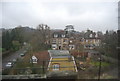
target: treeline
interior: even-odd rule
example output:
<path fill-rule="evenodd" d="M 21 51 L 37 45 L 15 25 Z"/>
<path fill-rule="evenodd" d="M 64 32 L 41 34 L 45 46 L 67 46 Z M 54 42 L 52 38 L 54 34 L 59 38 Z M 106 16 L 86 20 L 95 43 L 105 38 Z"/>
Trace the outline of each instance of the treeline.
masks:
<path fill-rule="evenodd" d="M 2 52 L 15 51 L 19 50 L 24 44 L 25 43 L 29 43 L 31 45 L 32 49 L 32 51 L 36 51 L 48 49 L 50 48 L 50 27 L 48 27 L 48 26 L 44 24 L 41 24 L 37 26 L 36 29 L 31 28 L 27 27 L 18 26 L 18 27 L 11 29 L 2 29 Z"/>
<path fill-rule="evenodd" d="M 112 30 L 110 31 L 107 30 L 105 34 L 103 36 L 101 40 L 102 43 L 101 44 L 99 51 L 105 55 L 110 57 L 117 58 L 118 58 L 118 52 L 117 48 L 118 44 L 118 33 L 117 32 Z"/>
<path fill-rule="evenodd" d="M 23 46 L 24 42 L 28 42 L 28 38 L 29 40 L 30 38 L 31 37 L 27 36 L 30 35 L 32 32 L 29 32 L 29 31 L 31 29 L 27 27 L 22 27 L 21 26 L 11 29 L 2 29 L 2 52 L 11 51 L 17 51 L 18 50 Z M 29 33 L 29 34 L 28 34 L 28 31 Z"/>

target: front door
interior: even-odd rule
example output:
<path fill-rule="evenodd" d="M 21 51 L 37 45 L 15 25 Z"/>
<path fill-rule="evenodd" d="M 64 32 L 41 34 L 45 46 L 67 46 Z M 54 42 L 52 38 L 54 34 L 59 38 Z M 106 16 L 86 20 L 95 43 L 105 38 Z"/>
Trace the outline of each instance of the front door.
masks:
<path fill-rule="evenodd" d="M 61 46 L 59 46 L 59 51 L 61 48 Z"/>

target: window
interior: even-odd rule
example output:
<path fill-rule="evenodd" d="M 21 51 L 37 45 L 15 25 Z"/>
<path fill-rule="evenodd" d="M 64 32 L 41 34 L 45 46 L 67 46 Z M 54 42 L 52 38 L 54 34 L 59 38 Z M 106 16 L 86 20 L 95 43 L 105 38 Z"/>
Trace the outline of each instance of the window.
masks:
<path fill-rule="evenodd" d="M 67 39 L 65 39 L 62 41 L 67 43 Z"/>
<path fill-rule="evenodd" d="M 38 59 L 34 56 L 33 55 L 31 60 L 33 63 L 37 63 L 37 61 Z"/>
<path fill-rule="evenodd" d="M 59 64 L 53 64 L 53 69 L 54 71 L 59 70 L 60 66 Z"/>
<path fill-rule="evenodd" d="M 69 45 L 69 49 L 71 50 L 76 48 L 75 47 L 74 45 Z"/>
<path fill-rule="evenodd" d="M 72 43 L 72 40 L 70 40 L 70 43 Z"/>
<path fill-rule="evenodd" d="M 61 40 L 59 40 L 58 43 L 61 44 Z"/>
<path fill-rule="evenodd" d="M 90 33 L 89 37 L 93 37 L 92 33 L 91 35 Z"/>
<path fill-rule="evenodd" d="M 37 63 L 37 59 L 33 59 L 33 63 Z"/>
<path fill-rule="evenodd" d="M 88 42 L 88 40 L 85 41 Z"/>
<path fill-rule="evenodd" d="M 57 47 L 57 45 L 56 44 L 52 44 L 52 49 L 56 49 Z"/>
<path fill-rule="evenodd" d="M 64 33 L 62 36 L 63 37 L 65 37 Z"/>
<path fill-rule="evenodd" d="M 54 38 L 52 41 L 52 44 L 56 44 L 56 40 Z"/>
<path fill-rule="evenodd" d="M 58 37 L 58 34 L 54 34 L 54 37 Z"/>
<path fill-rule="evenodd" d="M 93 43 L 93 40 L 90 40 L 90 43 Z"/>

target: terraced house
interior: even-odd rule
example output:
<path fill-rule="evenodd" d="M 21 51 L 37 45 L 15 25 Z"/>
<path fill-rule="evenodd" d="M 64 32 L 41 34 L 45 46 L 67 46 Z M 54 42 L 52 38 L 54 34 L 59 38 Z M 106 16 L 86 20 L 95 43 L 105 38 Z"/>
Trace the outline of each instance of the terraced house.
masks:
<path fill-rule="evenodd" d="M 84 35 L 84 36 L 81 40 L 81 44 L 83 45 L 85 49 L 94 49 L 99 46 L 100 46 L 101 40 L 98 35 L 98 34 L 92 31 L 88 30 L 87 31 Z"/>
<path fill-rule="evenodd" d="M 80 32 L 77 32 L 73 30 L 66 29 L 64 30 L 56 31 L 52 33 L 51 44 L 52 49 L 59 50 L 74 50 L 79 49 L 80 45 L 84 46 L 85 49 L 94 49 L 99 46 L 100 46 L 101 42 L 101 40 L 99 36 L 97 35 L 99 34 L 88 29 L 86 32 L 81 34 Z M 70 27 L 71 29 L 71 24 Z M 67 27 L 68 29 L 68 26 Z"/>

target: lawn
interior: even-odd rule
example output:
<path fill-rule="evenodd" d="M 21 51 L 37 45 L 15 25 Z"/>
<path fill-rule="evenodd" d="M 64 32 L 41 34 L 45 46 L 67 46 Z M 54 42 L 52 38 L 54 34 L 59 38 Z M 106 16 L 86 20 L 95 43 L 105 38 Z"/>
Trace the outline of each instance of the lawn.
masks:
<path fill-rule="evenodd" d="M 101 66 L 103 67 L 110 66 L 112 64 L 105 62 L 101 62 Z M 100 62 L 96 61 L 98 62 L 93 61 L 89 63 L 94 66 L 99 66 L 100 64 Z"/>

